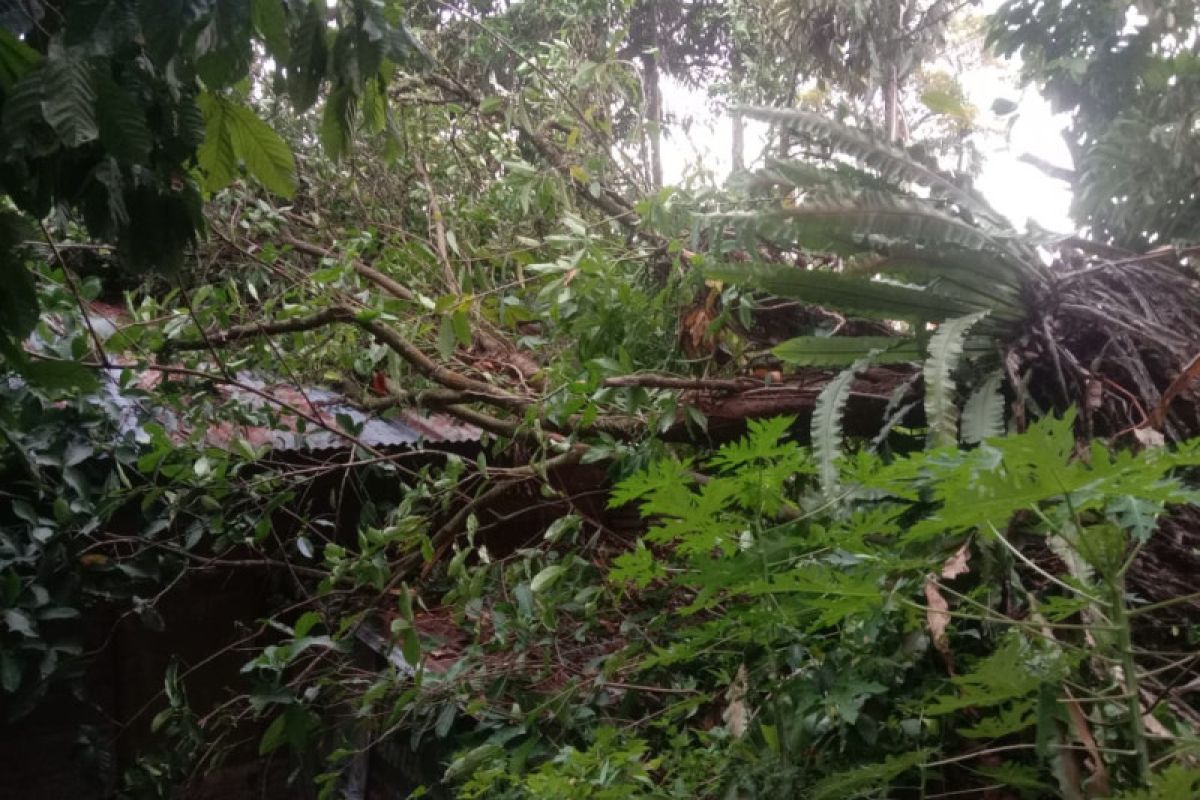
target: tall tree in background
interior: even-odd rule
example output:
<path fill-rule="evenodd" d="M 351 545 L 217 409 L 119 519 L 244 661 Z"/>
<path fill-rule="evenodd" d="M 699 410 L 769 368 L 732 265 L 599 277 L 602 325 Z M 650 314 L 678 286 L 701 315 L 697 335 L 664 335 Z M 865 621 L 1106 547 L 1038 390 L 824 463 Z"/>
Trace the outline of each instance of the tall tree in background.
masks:
<path fill-rule="evenodd" d="M 1197 35 L 1197 6 L 1189 0 L 1075 2 L 1009 0 L 993 16 L 989 39 L 999 53 L 1021 57 L 1024 80 L 1038 86 L 1056 111 L 1070 113 L 1071 121 L 1065 137 L 1074 162 L 1072 214 L 1078 224 L 1088 229 L 1094 238 L 1132 249 L 1200 239 L 1200 137 L 1195 120 L 1200 103 L 1200 39 Z"/>

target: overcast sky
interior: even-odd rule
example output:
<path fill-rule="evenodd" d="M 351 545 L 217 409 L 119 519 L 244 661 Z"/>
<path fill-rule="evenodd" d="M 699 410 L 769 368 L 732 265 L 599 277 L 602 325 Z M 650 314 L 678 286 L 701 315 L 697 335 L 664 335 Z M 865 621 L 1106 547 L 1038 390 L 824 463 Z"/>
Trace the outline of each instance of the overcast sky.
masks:
<path fill-rule="evenodd" d="M 1016 65 L 1002 63 L 960 77 L 971 102 L 979 109 L 981 127 L 1003 130 L 1005 122 L 990 112 L 992 101 L 1001 96 L 1018 102 L 1017 118 L 1006 141 L 1002 133 L 977 139 L 987 158 L 976 186 L 1000 213 L 1004 214 L 1021 231 L 1030 219 L 1050 231 L 1065 233 L 1073 230 L 1068 214 L 1071 196 L 1065 183 L 1049 178 L 1037 169 L 1017 159 L 1023 153 L 1030 153 L 1058 166 L 1072 167 L 1069 153 L 1061 137 L 1065 116 L 1052 114 L 1048 104 L 1033 87 L 1021 91 L 1015 81 Z M 697 120 L 686 135 L 675 126 L 669 131 L 663 147 L 664 176 L 667 183 L 678 181 L 688 167 L 699 163 L 714 174 L 719 184 L 730 172 L 731 130 L 728 118 L 716 118 L 710 113 L 704 91 L 689 91 L 677 85 L 664 85 L 664 100 L 668 112 Z M 762 127 L 748 129 L 746 153 L 749 162 L 762 148 Z"/>

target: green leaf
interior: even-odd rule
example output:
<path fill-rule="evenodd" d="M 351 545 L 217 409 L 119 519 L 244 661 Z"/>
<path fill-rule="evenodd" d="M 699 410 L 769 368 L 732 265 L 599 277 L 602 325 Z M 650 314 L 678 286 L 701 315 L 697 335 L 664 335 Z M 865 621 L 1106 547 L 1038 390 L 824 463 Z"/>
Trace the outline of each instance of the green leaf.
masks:
<path fill-rule="evenodd" d="M 252 0 L 251 11 L 251 20 L 253 26 L 265 44 L 268 54 L 281 64 L 287 62 L 290 54 L 290 42 L 287 34 L 286 15 L 283 0 Z"/>
<path fill-rule="evenodd" d="M 268 727 L 261 738 L 259 746 L 259 754 L 264 755 L 274 751 L 285 742 L 287 722 L 287 718 L 285 714 L 280 714 Z"/>
<path fill-rule="evenodd" d="M 0 26 L 0 91 L 8 92 L 18 80 L 33 70 L 42 61 L 42 56 L 35 50 L 16 38 L 4 28 Z"/>
<path fill-rule="evenodd" d="M 437 343 L 437 348 L 440 355 L 443 359 L 449 359 L 453 354 L 457 346 L 457 337 L 452 319 L 450 315 L 444 315 L 440 321 Z"/>
<path fill-rule="evenodd" d="M 0 687 L 9 694 L 13 693 L 19 688 L 22 678 L 20 666 L 15 653 L 10 650 L 2 650 L 0 654 Z"/>
<path fill-rule="evenodd" d="M 867 366 L 869 360 L 864 358 L 856 362 L 849 368 L 841 372 L 825 386 L 817 397 L 811 421 L 811 440 L 821 486 L 827 496 L 836 492 L 839 482 L 839 470 L 836 462 L 841 458 L 842 439 L 842 418 L 857 373 Z"/>
<path fill-rule="evenodd" d="M 950 320 L 941 324 L 930 340 L 929 351 L 923 370 L 925 385 L 925 411 L 930 443 L 935 447 L 956 443 L 958 438 L 958 411 L 953 373 L 957 368 L 963 352 L 965 337 L 970 328 L 982 319 L 989 312 L 980 311 Z"/>
<path fill-rule="evenodd" d="M 21 215 L 10 211 L 0 211 L 0 337 L 8 338 L 16 348 L 32 330 L 39 319 L 39 307 L 34 280 L 21 259 L 21 243 L 30 230 L 28 223 Z"/>
<path fill-rule="evenodd" d="M 965 444 L 976 444 L 990 438 L 1003 435 L 1005 431 L 1005 405 L 1001 387 L 1003 380 L 1003 374 L 999 369 L 988 375 L 974 390 L 964 405 L 960 426 L 960 437 Z"/>
<path fill-rule="evenodd" d="M 530 586 L 532 592 L 536 593 L 554 584 L 558 579 L 567 569 L 565 565 L 559 564 L 554 564 L 544 568 L 535 575 L 531 581 Z"/>
<path fill-rule="evenodd" d="M 99 127 L 96 115 L 96 89 L 92 71 L 88 64 L 79 58 L 63 57 L 48 61 L 44 69 L 45 94 L 42 107 L 45 120 L 55 130 L 64 147 L 76 147 L 95 140 L 99 135 Z"/>
<path fill-rule="evenodd" d="M 251 15 L 249 5 L 245 0 L 213 0 L 208 23 L 196 38 L 197 57 L 195 61 L 197 73 L 210 89 L 226 88 L 244 78 L 248 73 L 252 54 L 250 33 L 251 29 Z"/>
<path fill-rule="evenodd" d="M 921 93 L 920 102 L 933 113 L 951 117 L 969 123 L 974 117 L 974 108 L 962 98 L 961 92 L 943 88 L 932 88 Z"/>
<path fill-rule="evenodd" d="M 116 158 L 128 162 L 143 164 L 148 163 L 153 144 L 152 136 L 146 122 L 145 109 L 130 97 L 128 93 L 111 80 L 103 79 L 98 82 L 99 111 L 98 118 L 100 140 L 104 147 Z"/>
<path fill-rule="evenodd" d="M 743 106 L 734 109 L 745 116 L 785 126 L 793 131 L 831 144 L 838 150 L 875 169 L 887 180 L 894 183 L 911 182 L 928 188 L 934 196 L 948 199 L 979 214 L 1000 218 L 978 194 L 961 187 L 945 175 L 921 163 L 908 153 L 893 144 L 877 139 L 869 133 L 845 126 L 823 115 L 792 109 L 781 109 Z"/>
<path fill-rule="evenodd" d="M 920 359 L 921 355 L 917 339 L 910 337 L 894 337 L 872 336 L 853 337 L 803 336 L 788 340 L 772 349 L 772 353 L 785 362 L 801 366 L 845 366 L 875 350 L 873 360 L 877 363 L 894 363 L 916 361 Z"/>
<path fill-rule="evenodd" d="M 227 119 L 228 103 L 218 96 L 207 93 L 203 93 L 196 99 L 205 121 L 205 133 L 204 138 L 197 152 L 197 162 L 204 175 L 204 187 L 206 191 L 215 192 L 231 183 L 237 176 L 238 161 L 234 149 Z"/>
<path fill-rule="evenodd" d="M 79 392 L 90 392 L 98 388 L 99 382 L 96 371 L 80 363 L 72 361 L 46 361 L 34 359 L 29 359 L 15 366 L 17 370 L 29 383 L 45 390 L 56 391 L 75 390 Z"/>
<path fill-rule="evenodd" d="M 755 287 L 783 297 L 792 297 L 808 303 L 860 316 L 896 320 L 920 319 L 936 321 L 980 310 L 979 304 L 917 288 L 816 270 L 807 270 L 781 265 L 732 266 L 723 265 L 705 269 L 706 277 Z"/>
<path fill-rule="evenodd" d="M 841 800 L 852 797 L 863 797 L 866 790 L 872 790 L 872 796 L 885 787 L 891 780 L 916 767 L 929 758 L 929 750 L 919 750 L 904 754 L 890 757 L 883 761 L 832 774 L 816 783 L 812 788 L 810 796 L 815 800 Z"/>
<path fill-rule="evenodd" d="M 317 100 L 326 69 L 326 42 L 325 5 L 322 0 L 310 0 L 299 24 L 293 32 L 291 43 L 291 56 L 287 67 L 289 93 L 297 111 L 302 112 L 312 107 Z"/>
<path fill-rule="evenodd" d="M 347 152 L 350 145 L 353 120 L 356 105 L 353 92 L 348 87 L 338 87 L 331 92 L 324 105 L 319 133 L 321 144 L 327 156 L 334 161 L 340 160 Z"/>
<path fill-rule="evenodd" d="M 231 105 L 229 113 L 230 134 L 235 154 L 243 161 L 247 169 L 266 189 L 288 199 L 294 194 L 296 186 L 293 156 L 286 142 L 268 125 L 257 117 L 253 111 L 243 106 Z"/>
<path fill-rule="evenodd" d="M 451 314 L 452 325 L 458 344 L 464 347 L 470 347 L 473 341 L 469 316 L 464 310 L 460 309 Z"/>
<path fill-rule="evenodd" d="M 37 633 L 33 625 L 33 621 L 25 611 L 18 609 L 6 609 L 3 613 L 3 619 L 8 629 L 27 638 L 37 638 Z"/>
<path fill-rule="evenodd" d="M 306 637 L 311 631 L 315 625 L 321 622 L 321 615 L 314 611 L 307 611 L 298 618 L 294 626 L 293 632 L 294 638 L 299 639 Z"/>
<path fill-rule="evenodd" d="M 238 159 L 244 164 L 248 172 L 269 190 L 286 198 L 291 197 L 295 190 L 294 160 L 290 149 L 279 135 L 250 109 L 232 102 L 218 95 L 203 93 L 198 100 L 205 122 L 205 138 L 196 156 L 205 176 L 205 189 L 215 191 L 225 186 L 236 177 Z"/>

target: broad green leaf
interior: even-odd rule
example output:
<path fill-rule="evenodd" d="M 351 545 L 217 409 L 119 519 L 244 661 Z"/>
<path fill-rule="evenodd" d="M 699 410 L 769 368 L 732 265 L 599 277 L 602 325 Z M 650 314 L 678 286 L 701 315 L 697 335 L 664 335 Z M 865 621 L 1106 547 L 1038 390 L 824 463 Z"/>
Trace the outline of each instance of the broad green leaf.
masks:
<path fill-rule="evenodd" d="M 327 156 L 336 161 L 341 159 L 349 149 L 355 108 L 355 98 L 349 87 L 339 87 L 330 92 L 323 110 L 319 132 L 321 144 Z"/>
<path fill-rule="evenodd" d="M 300 23 L 292 33 L 290 51 L 291 56 L 287 67 L 289 93 L 297 111 L 302 112 L 312 107 L 317 100 L 321 83 L 325 77 L 326 61 L 326 42 L 325 5 L 323 0 L 310 0 L 303 13 Z"/>
<path fill-rule="evenodd" d="M 0 91 L 6 92 L 21 78 L 33 70 L 42 61 L 42 56 L 36 51 L 16 38 L 4 28 L 0 26 Z"/>
<path fill-rule="evenodd" d="M 285 198 L 291 198 L 296 188 L 293 154 L 286 142 L 251 110 L 243 106 L 231 105 L 228 114 L 231 138 L 235 154 L 243 161 L 249 171 L 267 189 Z"/>
<path fill-rule="evenodd" d="M 566 570 L 566 566 L 561 564 L 554 564 L 544 568 L 535 575 L 531 581 L 530 586 L 532 592 L 536 593 L 552 585 L 557 581 Z"/>
<path fill-rule="evenodd" d="M 264 755 L 272 752 L 284 743 L 286 739 L 286 734 L 287 718 L 285 714 L 279 714 L 272 722 L 264 732 L 259 744 L 259 754 Z"/>
<path fill-rule="evenodd" d="M 119 160 L 143 164 L 147 163 L 153 146 L 153 138 L 147 125 L 144 108 L 133 100 L 128 93 L 111 80 L 103 79 L 98 82 L 98 112 L 99 134 L 101 142 L 108 151 Z"/>
<path fill-rule="evenodd" d="M 251 9 L 251 18 L 253 26 L 265 44 L 268 53 L 281 64 L 287 62 L 290 54 L 290 43 L 287 33 L 287 21 L 283 0 L 252 0 Z"/>
<path fill-rule="evenodd" d="M 44 70 L 45 93 L 42 109 L 46 122 L 53 127 L 64 147 L 76 147 L 95 140 L 99 135 L 99 127 L 96 115 L 96 88 L 92 70 L 85 61 L 73 57 L 61 57 L 47 61 Z"/>
<path fill-rule="evenodd" d="M 198 161 L 205 174 L 205 189 L 214 192 L 235 179 L 238 160 L 244 164 L 248 172 L 269 190 L 286 198 L 291 196 L 295 189 L 294 161 L 290 149 L 280 136 L 249 109 L 217 95 L 206 93 L 197 98 L 205 120 L 206 130 L 205 138 L 198 152 Z"/>
<path fill-rule="evenodd" d="M 251 59 L 251 9 L 247 0 L 213 0 L 207 25 L 200 31 L 196 39 L 197 58 L 195 62 L 197 72 L 209 89 L 221 89 L 242 80 L 248 73 Z"/>
<path fill-rule="evenodd" d="M 234 150 L 227 117 L 228 103 L 218 96 L 203 92 L 196 100 L 205 120 L 205 135 L 197 153 L 197 162 L 204 176 L 204 187 L 206 191 L 215 192 L 231 183 L 237 176 L 238 161 Z"/>

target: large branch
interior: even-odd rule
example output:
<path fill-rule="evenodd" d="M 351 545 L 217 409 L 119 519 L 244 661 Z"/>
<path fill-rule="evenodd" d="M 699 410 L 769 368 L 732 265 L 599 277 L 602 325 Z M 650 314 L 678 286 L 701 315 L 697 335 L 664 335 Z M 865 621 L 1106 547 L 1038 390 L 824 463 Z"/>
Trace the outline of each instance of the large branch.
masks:
<path fill-rule="evenodd" d="M 213 328 L 206 331 L 200 338 L 169 341 L 162 348 L 164 353 L 205 350 L 211 347 L 223 347 L 246 340 L 287 333 L 309 331 L 339 322 L 351 322 L 354 318 L 354 312 L 345 306 L 333 306 L 312 314 L 278 321 L 237 325 L 225 329 Z"/>
<path fill-rule="evenodd" d="M 170 342 L 163 350 L 196 351 L 282 333 L 310 330 L 336 323 L 352 324 L 373 335 L 423 376 L 444 388 L 410 392 L 398 390 L 386 397 L 363 399 L 361 405 L 374 410 L 397 405 L 436 406 L 487 431 L 509 437 L 518 433 L 520 422 L 502 419 L 468 408 L 467 403 L 483 403 L 521 416 L 539 404 L 538 398 L 515 394 L 440 365 L 391 326 L 379 320 L 362 318 L 349 306 L 337 305 L 309 315 L 280 321 L 247 324 L 207 331 L 203 337 Z M 782 383 L 768 384 L 753 378 L 711 379 L 648 374 L 610 377 L 602 383 L 608 387 L 646 387 L 688 392 L 687 404 L 695 407 L 709 420 L 710 428 L 738 427 L 747 419 L 787 414 L 810 415 L 818 397 L 831 375 L 824 370 L 783 377 Z M 846 414 L 846 430 L 852 434 L 869 435 L 877 432 L 893 389 L 911 377 L 912 370 L 878 367 L 864 373 L 854 384 Z M 586 423 L 576 414 L 560 424 L 542 423 L 545 429 L 564 434 L 606 433 L 623 440 L 634 440 L 646 434 L 645 422 L 634 417 L 606 416 Z M 686 427 L 680 422 L 668 434 L 668 438 L 686 437 Z"/>
<path fill-rule="evenodd" d="M 472 399 L 512 411 L 522 412 L 534 402 L 526 397 L 512 394 L 492 385 L 466 376 L 440 365 L 390 326 L 377 320 L 368 320 L 355 317 L 352 321 L 399 355 L 425 377 L 448 388 L 468 393 Z"/>
<path fill-rule="evenodd" d="M 643 229 L 639 218 L 631 204 L 611 189 L 604 188 L 597 194 L 592 193 L 590 184 L 578 180 L 572 173 L 572 164 L 566 153 L 532 125 L 518 121 L 512 123 L 519 133 L 528 141 L 547 163 L 568 180 L 582 199 L 598 209 L 630 231 L 642 237 L 655 246 L 666 245 L 665 239 Z M 475 90 L 447 76 L 431 71 L 423 77 L 426 82 L 459 101 L 472 107 L 482 116 L 500 120 L 506 118 L 503 108 L 486 114 L 481 108 L 483 97 Z"/>
<path fill-rule="evenodd" d="M 416 298 L 412 291 L 389 276 L 356 259 L 351 262 L 352 269 L 396 298 L 413 302 Z M 336 255 L 330 251 L 313 244 L 285 234 L 281 238 L 295 250 L 319 258 L 336 259 Z"/>

